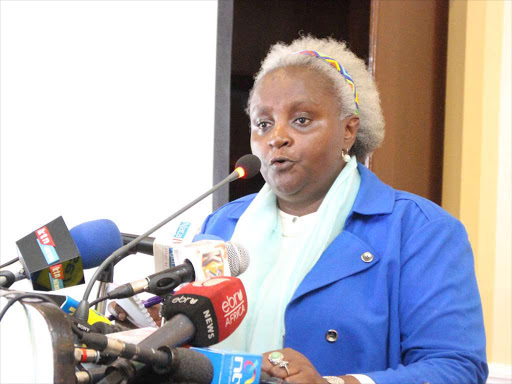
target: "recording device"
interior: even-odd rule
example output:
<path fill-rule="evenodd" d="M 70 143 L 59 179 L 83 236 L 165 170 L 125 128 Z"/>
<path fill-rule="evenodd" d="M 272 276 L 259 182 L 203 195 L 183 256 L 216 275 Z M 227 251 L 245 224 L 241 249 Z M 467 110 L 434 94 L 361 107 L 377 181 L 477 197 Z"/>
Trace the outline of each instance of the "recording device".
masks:
<path fill-rule="evenodd" d="M 151 275 L 143 279 L 127 283 L 107 293 L 106 298 L 117 299 L 129 297 L 142 292 L 149 292 L 158 295 L 167 295 L 180 285 L 188 282 L 205 280 L 215 276 L 237 276 L 246 271 L 249 264 L 249 256 L 247 250 L 241 245 L 237 243 L 208 240 L 203 240 L 174 249 L 175 259 L 182 263 L 177 266 Z"/>
<path fill-rule="evenodd" d="M 94 283 L 103 272 L 114 260 L 118 261 L 127 256 L 127 252 L 134 247 L 141 241 L 166 224 L 205 198 L 224 185 L 240 178 L 249 178 L 254 176 L 259 172 L 261 165 L 260 160 L 255 155 L 248 154 L 239 159 L 235 165 L 235 169 L 230 175 L 197 198 L 135 239 L 112 253 L 99 267 L 94 274 L 88 284 L 84 293 L 83 298 L 78 307 L 75 316 L 83 320 L 87 318 L 89 307 L 88 299 L 93 287 Z"/>
<path fill-rule="evenodd" d="M 21 265 L 20 272 L 0 271 L 0 286 L 9 287 L 16 281 L 27 277 L 32 281 L 33 289 L 45 291 L 55 290 L 84 283 L 83 270 L 96 267 L 112 253 L 122 245 L 121 235 L 116 225 L 111 220 L 96 220 L 80 224 L 69 231 L 61 216 L 16 242 L 19 251 Z"/>

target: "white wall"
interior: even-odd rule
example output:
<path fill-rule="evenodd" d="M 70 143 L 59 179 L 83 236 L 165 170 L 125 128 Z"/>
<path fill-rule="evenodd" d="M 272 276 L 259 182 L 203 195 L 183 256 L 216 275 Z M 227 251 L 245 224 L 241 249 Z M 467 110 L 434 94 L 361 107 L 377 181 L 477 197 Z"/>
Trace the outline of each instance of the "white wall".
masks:
<path fill-rule="evenodd" d="M 113 219 L 122 232 L 142 233 L 209 188 L 212 182 L 214 101 L 217 1 L 1 1 L 1 64 L 0 233 L 1 244 L 0 263 L 17 256 L 15 241 L 62 214 L 69 228 L 83 222 L 103 218 Z M 142 277 L 154 270 L 151 256 L 132 256 L 122 262 L 115 277 L 122 282 Z M 211 197 L 182 217 L 199 223 L 211 210 Z M 28 289 L 31 285 L 19 282 L 13 288 Z M 78 291 L 74 290 L 69 295 L 79 298 Z"/>

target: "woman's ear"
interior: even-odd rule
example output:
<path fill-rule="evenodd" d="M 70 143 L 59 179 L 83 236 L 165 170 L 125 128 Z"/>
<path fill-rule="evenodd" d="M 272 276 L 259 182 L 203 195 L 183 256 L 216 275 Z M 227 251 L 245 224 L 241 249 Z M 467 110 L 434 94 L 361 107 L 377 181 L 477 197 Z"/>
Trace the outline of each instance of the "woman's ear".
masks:
<path fill-rule="evenodd" d="M 344 130 L 345 128 L 344 137 L 344 143 L 346 148 L 351 148 L 355 141 L 357 134 L 357 133 L 359 126 L 359 117 L 354 115 L 352 115 L 344 119 Z"/>

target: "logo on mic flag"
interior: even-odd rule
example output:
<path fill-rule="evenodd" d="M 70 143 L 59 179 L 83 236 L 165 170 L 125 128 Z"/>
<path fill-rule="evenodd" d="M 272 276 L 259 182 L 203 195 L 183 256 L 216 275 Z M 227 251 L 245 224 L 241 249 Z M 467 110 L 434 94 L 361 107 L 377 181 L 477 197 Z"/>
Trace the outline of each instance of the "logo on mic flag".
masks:
<path fill-rule="evenodd" d="M 37 237 L 37 242 L 48 264 L 49 265 L 53 264 L 58 261 L 59 261 L 59 257 L 56 251 L 54 242 L 49 231 L 46 226 L 44 226 L 36 231 L 35 233 Z"/>
<path fill-rule="evenodd" d="M 83 269 L 82 260 L 76 244 L 61 215 L 45 225 L 30 233 L 16 242 L 21 263 L 28 279 L 31 280 L 33 289 L 44 291 L 50 291 L 77 285 L 84 283 Z"/>
<path fill-rule="evenodd" d="M 231 352 L 212 349 L 196 348 L 192 347 L 191 349 L 199 352 L 207 356 L 212 363 L 214 370 L 214 376 L 211 383 L 242 384 L 251 384 L 260 382 L 262 356 L 260 355 L 241 352 Z"/>

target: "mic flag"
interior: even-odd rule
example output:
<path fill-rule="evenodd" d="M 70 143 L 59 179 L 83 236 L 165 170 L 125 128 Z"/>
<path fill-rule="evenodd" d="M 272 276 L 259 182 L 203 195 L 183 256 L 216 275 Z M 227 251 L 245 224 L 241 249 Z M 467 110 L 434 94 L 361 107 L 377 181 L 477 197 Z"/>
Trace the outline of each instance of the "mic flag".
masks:
<path fill-rule="evenodd" d="M 262 356 L 243 352 L 231 352 L 212 349 L 205 349 L 192 347 L 191 350 L 199 352 L 207 356 L 213 367 L 213 377 L 210 382 L 212 384 L 235 383 L 260 383 L 260 379 L 262 360 Z"/>
<path fill-rule="evenodd" d="M 157 237 L 153 243 L 152 249 L 152 253 L 154 256 L 155 272 L 159 272 L 170 268 L 182 263 L 176 263 L 174 260 L 174 248 L 191 243 L 194 239 L 194 237 L 199 230 L 198 225 L 182 220 L 172 232 L 173 236 L 165 235 L 161 235 Z"/>
<path fill-rule="evenodd" d="M 26 276 L 32 281 L 33 289 L 37 290 L 48 291 L 69 287 L 84 283 L 83 266 L 79 251 L 61 215 L 60 217 L 52 221 L 21 239 L 16 242 L 20 256 L 20 260 L 23 266 Z"/>
<path fill-rule="evenodd" d="M 247 312 L 247 296 L 242 283 L 238 278 L 234 277 L 223 276 L 215 277 L 205 281 L 196 281 L 185 286 L 176 294 L 167 298 L 161 311 L 166 320 L 178 314 L 183 314 L 191 320 L 195 327 L 195 333 L 190 345 L 204 347 L 216 344 L 231 335 L 241 323 Z"/>

